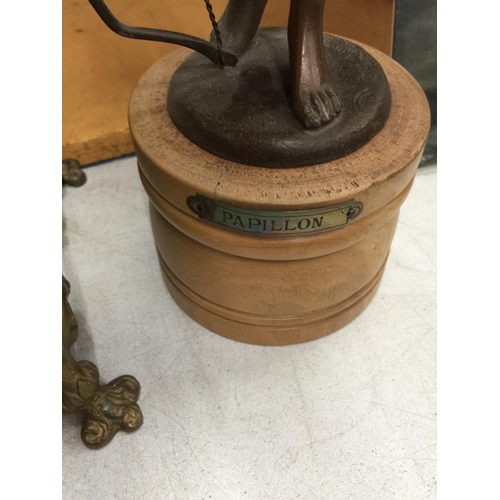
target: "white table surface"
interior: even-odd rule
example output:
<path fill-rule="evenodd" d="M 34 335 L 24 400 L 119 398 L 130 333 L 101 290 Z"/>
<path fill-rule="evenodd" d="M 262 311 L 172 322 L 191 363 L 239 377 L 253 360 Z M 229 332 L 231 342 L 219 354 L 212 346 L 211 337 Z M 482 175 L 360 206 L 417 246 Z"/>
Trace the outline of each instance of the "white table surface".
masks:
<path fill-rule="evenodd" d="M 107 382 L 122 374 L 134 375 L 143 386 L 139 402 L 144 415 L 144 425 L 132 434 L 119 433 L 103 450 L 88 450 L 80 440 L 81 415 L 63 415 L 63 490 L 65 499 L 174 500 L 315 500 L 410 500 L 436 499 L 436 167 L 420 168 L 411 193 L 403 206 L 398 227 L 380 290 L 365 312 L 345 328 L 320 340 L 287 347 L 261 347 L 239 343 L 220 337 L 197 324 L 177 307 L 163 283 L 149 222 L 148 201 L 139 180 L 135 158 L 130 157 L 86 169 L 88 183 L 81 188 L 63 187 L 63 272 L 72 285 L 70 300 L 80 326 L 80 336 L 74 347 L 75 358 L 96 362 L 103 380 Z"/>

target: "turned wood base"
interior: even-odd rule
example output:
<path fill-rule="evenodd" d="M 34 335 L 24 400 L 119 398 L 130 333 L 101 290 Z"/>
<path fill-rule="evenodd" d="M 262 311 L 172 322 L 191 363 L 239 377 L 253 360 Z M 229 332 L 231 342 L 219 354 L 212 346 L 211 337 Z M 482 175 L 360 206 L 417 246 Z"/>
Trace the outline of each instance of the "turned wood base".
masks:
<path fill-rule="evenodd" d="M 334 332 L 346 325 L 359 315 L 369 304 L 379 287 L 385 266 L 385 261 L 383 266 L 366 286 L 343 302 L 327 309 L 304 315 L 273 317 L 244 314 L 237 311 L 222 307 L 198 295 L 178 280 L 160 256 L 163 277 L 172 296 L 178 305 L 190 316 L 203 326 L 221 335 L 230 339 L 252 344 L 265 345 L 289 345 L 317 339 Z"/>
<path fill-rule="evenodd" d="M 171 294 L 185 312 L 208 329 L 234 340 L 261 345 L 286 345 L 317 339 L 346 325 L 366 308 L 378 288 L 396 228 L 399 210 L 409 192 L 429 130 L 430 118 L 426 98 L 416 81 L 392 59 L 369 47 L 363 46 L 380 63 L 386 74 L 392 92 L 392 110 L 386 125 L 368 144 L 346 157 L 318 165 L 283 170 L 249 166 L 216 157 L 190 142 L 173 124 L 166 110 L 165 99 L 172 74 L 189 52 L 181 49 L 159 61 L 143 77 L 134 91 L 129 108 L 129 120 L 138 160 L 140 177 L 151 202 L 151 222 L 164 277 Z M 340 214 L 335 225 L 323 229 L 318 222 L 292 218 L 297 213 L 331 213 L 332 207 Z"/>

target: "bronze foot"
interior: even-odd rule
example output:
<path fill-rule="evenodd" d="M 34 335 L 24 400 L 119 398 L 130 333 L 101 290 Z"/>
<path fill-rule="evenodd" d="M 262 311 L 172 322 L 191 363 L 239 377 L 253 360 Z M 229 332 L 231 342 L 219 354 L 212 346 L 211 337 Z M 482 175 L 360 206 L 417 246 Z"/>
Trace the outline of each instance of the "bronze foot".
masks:
<path fill-rule="evenodd" d="M 99 384 L 99 373 L 96 365 L 88 361 L 75 361 L 70 352 L 70 347 L 76 340 L 78 336 L 78 326 L 68 301 L 70 289 L 69 283 L 63 276 L 62 281 L 62 402 L 63 412 L 71 413 L 83 410 L 87 415 L 83 424 L 81 435 L 83 442 L 90 448 L 99 448 L 107 444 L 119 430 L 130 432 L 141 426 L 143 420 L 141 411 L 137 403 L 140 391 L 140 385 L 134 377 L 126 375 L 119 377 L 104 386 Z"/>
<path fill-rule="evenodd" d="M 295 114 L 306 128 L 316 128 L 331 121 L 341 112 L 341 101 L 332 84 L 327 83 L 322 85 L 312 86 L 302 84 L 298 88 L 294 89 L 293 108 Z"/>

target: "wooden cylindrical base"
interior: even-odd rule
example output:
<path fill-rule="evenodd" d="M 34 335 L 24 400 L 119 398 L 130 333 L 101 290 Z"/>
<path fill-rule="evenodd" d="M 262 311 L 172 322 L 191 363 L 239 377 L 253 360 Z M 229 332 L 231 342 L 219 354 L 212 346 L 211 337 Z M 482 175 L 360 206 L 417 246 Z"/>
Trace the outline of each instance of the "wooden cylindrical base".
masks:
<path fill-rule="evenodd" d="M 377 136 L 365 146 L 347 157 L 315 166 L 281 170 L 245 166 L 216 157 L 189 142 L 173 125 L 166 110 L 165 102 L 169 81 L 175 69 L 188 52 L 180 50 L 159 61 L 141 79 L 131 99 L 129 119 L 138 159 L 141 179 L 151 201 L 151 221 L 164 278 L 173 297 L 183 310 L 201 324 L 213 331 L 231 339 L 262 345 L 285 345 L 316 339 L 341 328 L 363 311 L 374 295 L 380 282 L 396 227 L 400 207 L 409 192 L 428 132 L 430 120 L 425 96 L 413 78 L 395 62 L 374 49 L 364 47 L 379 61 L 386 73 L 392 91 L 392 110 L 387 124 Z M 364 208 L 355 219 L 336 228 L 304 233 L 289 231 L 256 234 L 224 226 L 198 217 L 187 201 L 196 196 L 206 197 L 214 202 L 261 214 L 292 213 L 317 209 L 327 209 L 345 203 L 357 203 Z"/>

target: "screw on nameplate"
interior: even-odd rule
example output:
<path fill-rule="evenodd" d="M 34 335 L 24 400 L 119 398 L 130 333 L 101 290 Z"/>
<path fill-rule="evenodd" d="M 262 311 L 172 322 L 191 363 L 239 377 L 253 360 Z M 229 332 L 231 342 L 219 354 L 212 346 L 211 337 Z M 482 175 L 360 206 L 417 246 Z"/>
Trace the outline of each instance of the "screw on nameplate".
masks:
<path fill-rule="evenodd" d="M 363 208 L 363 203 L 353 200 L 331 206 L 314 209 L 293 211 L 267 211 L 247 209 L 231 205 L 210 199 L 202 195 L 198 194 L 187 198 L 187 203 L 190 208 L 201 219 L 234 230 L 264 235 L 278 235 L 283 236 L 317 232 L 335 228 L 348 224 L 360 214 Z"/>

